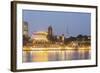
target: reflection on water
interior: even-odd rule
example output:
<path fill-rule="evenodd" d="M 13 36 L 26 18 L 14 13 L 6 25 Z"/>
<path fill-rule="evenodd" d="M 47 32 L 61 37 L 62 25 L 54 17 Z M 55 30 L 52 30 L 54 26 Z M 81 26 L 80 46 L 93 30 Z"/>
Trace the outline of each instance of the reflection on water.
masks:
<path fill-rule="evenodd" d="M 33 51 L 23 51 L 23 62 L 41 62 L 45 61 L 43 62 L 48 61 L 58 61 L 71 60 L 79 60 L 86 59 L 90 59 L 90 50 L 83 50 L 85 49 L 79 50 L 73 50 L 69 49 L 71 50 L 60 50 L 56 51 L 58 50 L 54 51 L 55 50 L 51 51 L 53 50 L 47 51 L 35 51 L 37 50 Z"/>

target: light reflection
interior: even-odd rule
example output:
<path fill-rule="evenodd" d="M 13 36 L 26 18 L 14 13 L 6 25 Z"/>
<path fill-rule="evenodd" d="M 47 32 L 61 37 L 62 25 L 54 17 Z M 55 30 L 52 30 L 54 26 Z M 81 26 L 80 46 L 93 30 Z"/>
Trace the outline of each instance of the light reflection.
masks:
<path fill-rule="evenodd" d="M 23 53 L 23 62 L 39 62 L 54 61 L 58 61 L 71 60 L 75 60 L 90 59 L 91 58 L 90 53 L 90 49 L 89 48 L 87 49 L 82 49 L 76 50 L 72 49 L 60 50 L 44 50 L 44 52 L 42 47 L 42 50 L 34 50 L 37 48 L 33 48 L 33 50 L 24 50 Z M 45 49 L 47 49 L 46 47 Z"/>

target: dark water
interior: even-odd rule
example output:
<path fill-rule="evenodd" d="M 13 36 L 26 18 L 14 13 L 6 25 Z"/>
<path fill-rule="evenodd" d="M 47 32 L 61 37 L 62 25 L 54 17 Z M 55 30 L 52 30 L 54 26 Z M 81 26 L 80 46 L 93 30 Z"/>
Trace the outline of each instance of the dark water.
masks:
<path fill-rule="evenodd" d="M 90 54 L 90 50 L 66 50 L 62 51 L 23 51 L 23 62 L 39 62 L 52 61 L 59 61 L 72 60 L 79 60 L 90 59 L 91 58 Z"/>

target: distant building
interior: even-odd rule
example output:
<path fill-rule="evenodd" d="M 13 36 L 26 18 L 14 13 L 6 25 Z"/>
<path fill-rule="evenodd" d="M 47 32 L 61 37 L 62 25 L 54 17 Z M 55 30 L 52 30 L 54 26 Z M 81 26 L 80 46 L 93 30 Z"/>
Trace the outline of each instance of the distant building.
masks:
<path fill-rule="evenodd" d="M 65 38 L 64 35 L 63 33 L 61 37 L 62 37 L 62 42 L 64 43 Z"/>
<path fill-rule="evenodd" d="M 23 26 L 22 31 L 23 29 L 22 33 L 23 31 L 23 46 L 29 45 L 29 41 L 30 37 L 28 35 L 28 23 L 24 21 L 23 20 L 22 28 Z"/>
<path fill-rule="evenodd" d="M 88 36 L 88 40 L 91 40 L 91 36 Z"/>
<path fill-rule="evenodd" d="M 49 26 L 48 29 L 48 36 L 53 36 L 53 30 L 51 26 Z"/>
<path fill-rule="evenodd" d="M 48 42 L 48 38 L 47 37 L 48 33 L 46 32 L 41 31 L 39 32 L 34 32 L 32 36 L 32 38 L 34 42 Z"/>
<path fill-rule="evenodd" d="M 48 37 L 47 35 L 48 40 L 52 41 L 53 39 L 53 31 L 52 26 L 49 26 L 48 29 Z"/>
<path fill-rule="evenodd" d="M 65 39 L 64 34 L 60 35 L 62 36 L 57 36 L 57 42 L 59 42 L 64 43 Z"/>
<path fill-rule="evenodd" d="M 23 34 L 24 36 L 28 36 L 28 23 L 27 22 L 23 22 Z"/>
<path fill-rule="evenodd" d="M 55 42 L 64 43 L 65 42 L 65 38 L 63 33 L 61 36 L 59 36 L 53 35 L 53 30 L 52 26 L 49 26 L 47 32 L 42 31 L 34 32 L 33 33 L 31 37 L 33 41 L 33 43 L 37 42 L 38 43 L 44 42 L 42 43 L 49 42 Z"/>

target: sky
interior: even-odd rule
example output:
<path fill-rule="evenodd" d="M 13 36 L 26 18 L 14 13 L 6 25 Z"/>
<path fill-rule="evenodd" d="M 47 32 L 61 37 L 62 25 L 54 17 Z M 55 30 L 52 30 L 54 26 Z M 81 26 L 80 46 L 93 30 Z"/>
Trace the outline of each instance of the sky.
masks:
<path fill-rule="evenodd" d="M 60 12 L 56 11 L 58 12 L 54 11 L 47 11 L 31 10 L 23 10 L 23 21 L 29 22 L 28 23 L 29 35 L 31 36 L 33 32 L 43 31 L 47 31 L 49 26 L 52 26 L 53 30 L 53 34 L 56 35 L 60 35 L 64 34 L 66 37 L 69 36 L 74 36 L 74 37 L 80 34 L 85 35 L 89 35 L 91 34 L 90 30 L 91 32 L 91 15 L 90 13 L 74 12 L 62 12 L 58 11 Z"/>

